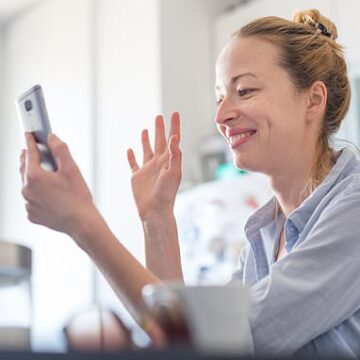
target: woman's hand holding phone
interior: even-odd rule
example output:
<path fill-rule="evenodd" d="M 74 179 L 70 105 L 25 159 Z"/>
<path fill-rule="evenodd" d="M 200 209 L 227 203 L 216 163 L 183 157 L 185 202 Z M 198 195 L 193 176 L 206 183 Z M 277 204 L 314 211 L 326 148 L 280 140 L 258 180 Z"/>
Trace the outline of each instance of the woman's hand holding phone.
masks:
<path fill-rule="evenodd" d="M 72 157 L 66 144 L 53 134 L 49 135 L 48 141 L 48 145 L 54 156 L 58 165 L 57 172 L 51 172 L 44 170 L 41 166 L 41 156 L 34 137 L 31 133 L 26 133 L 26 138 L 27 150 L 22 151 L 20 159 L 20 171 L 22 179 L 22 194 L 26 201 L 26 208 L 29 220 L 34 223 L 43 225 L 57 231 L 63 232 L 75 238 L 82 230 L 86 223 L 91 221 L 91 214 L 95 214 L 96 209 L 93 203 L 92 196 L 78 167 Z"/>

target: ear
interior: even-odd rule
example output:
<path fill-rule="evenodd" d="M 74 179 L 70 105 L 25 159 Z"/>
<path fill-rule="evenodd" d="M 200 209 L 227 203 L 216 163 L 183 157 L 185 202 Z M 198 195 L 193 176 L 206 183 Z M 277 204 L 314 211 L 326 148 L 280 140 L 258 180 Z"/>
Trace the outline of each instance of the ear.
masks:
<path fill-rule="evenodd" d="M 308 102 L 306 111 L 307 113 L 307 120 L 310 122 L 316 121 L 317 119 L 322 120 L 326 110 L 327 96 L 327 88 L 323 81 L 315 81 L 311 86 L 308 92 Z"/>

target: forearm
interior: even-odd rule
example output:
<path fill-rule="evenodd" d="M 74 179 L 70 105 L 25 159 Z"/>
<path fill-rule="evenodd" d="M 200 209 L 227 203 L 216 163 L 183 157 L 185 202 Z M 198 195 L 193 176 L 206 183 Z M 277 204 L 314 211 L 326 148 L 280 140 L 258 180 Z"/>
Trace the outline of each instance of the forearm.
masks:
<path fill-rule="evenodd" d="M 142 219 L 145 237 L 145 251 L 147 268 L 159 278 L 164 281 L 175 280 L 183 281 L 180 252 L 176 222 L 173 213 L 170 211 L 162 214 L 151 214 Z"/>
<path fill-rule="evenodd" d="M 157 277 L 139 263 L 118 240 L 113 234 L 102 217 L 96 210 L 92 210 L 86 217 L 86 224 L 82 224 L 82 228 L 72 235 L 77 244 L 89 255 L 111 285 L 117 295 L 128 310 L 137 321 L 140 321 L 144 310 L 144 304 L 142 298 L 142 288 L 147 284 L 151 284 L 162 283 Z"/>

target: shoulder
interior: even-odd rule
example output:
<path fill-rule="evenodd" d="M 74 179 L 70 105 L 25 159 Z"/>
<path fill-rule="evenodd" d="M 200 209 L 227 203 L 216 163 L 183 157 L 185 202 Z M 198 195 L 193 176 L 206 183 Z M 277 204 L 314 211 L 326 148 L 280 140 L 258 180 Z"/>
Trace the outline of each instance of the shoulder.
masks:
<path fill-rule="evenodd" d="M 354 174 L 338 182 L 328 194 L 322 199 L 312 215 L 309 218 L 304 228 L 304 236 L 306 233 L 306 238 L 312 238 L 316 239 L 317 244 L 320 244 L 319 238 L 323 239 L 327 245 L 336 242 L 343 243 L 344 241 L 353 243 L 359 252 L 360 238 L 360 228 L 359 224 L 360 214 L 360 174 Z"/>
<path fill-rule="evenodd" d="M 296 226 L 300 235 L 297 244 L 315 241 L 318 246 L 321 242 L 320 238 L 325 240 L 325 244 L 329 244 L 333 241 L 342 241 L 346 239 L 350 242 L 356 240 L 356 246 L 360 245 L 360 242 L 356 239 L 360 239 L 360 228 L 359 224 L 360 214 L 360 162 L 356 156 L 348 151 L 342 154 L 342 163 L 337 163 L 336 167 L 329 175 L 322 185 L 291 215 L 291 219 Z M 343 161 L 346 156 L 346 162 Z"/>
<path fill-rule="evenodd" d="M 351 149 L 345 147 L 342 151 L 337 163 L 324 182 L 315 192 L 315 197 L 319 202 L 320 207 L 325 211 L 341 204 L 344 205 L 348 203 L 355 207 L 355 205 L 360 209 L 360 159 L 356 153 Z"/>
<path fill-rule="evenodd" d="M 329 194 L 331 198 L 328 204 L 328 207 L 332 207 L 340 204 L 350 203 L 354 205 L 358 204 L 360 211 L 360 172 L 358 173 L 351 174 L 346 177 L 335 184 L 333 188 Z"/>
<path fill-rule="evenodd" d="M 338 182 L 346 181 L 349 182 L 353 182 L 359 184 L 360 168 L 360 151 L 358 152 L 350 148 L 345 148 L 341 150 L 338 160 L 336 164 L 333 169 L 338 168 L 339 172 L 335 171 L 335 173 L 338 177 Z"/>

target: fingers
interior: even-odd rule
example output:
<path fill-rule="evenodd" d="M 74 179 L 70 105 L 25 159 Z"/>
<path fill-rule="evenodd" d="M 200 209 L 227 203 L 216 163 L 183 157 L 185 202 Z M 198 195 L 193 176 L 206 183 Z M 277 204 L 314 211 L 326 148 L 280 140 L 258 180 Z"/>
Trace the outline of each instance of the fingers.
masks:
<path fill-rule="evenodd" d="M 169 138 L 169 142 L 173 135 L 177 136 L 180 142 L 180 115 L 178 112 L 174 112 L 171 116 L 171 120 Z"/>
<path fill-rule="evenodd" d="M 21 150 L 20 159 L 20 165 L 19 169 L 21 176 L 22 184 L 24 184 L 25 180 L 25 176 L 26 158 L 25 159 L 26 150 L 24 149 Z"/>
<path fill-rule="evenodd" d="M 133 173 L 139 170 L 139 166 L 136 160 L 134 153 L 132 149 L 128 149 L 127 152 L 127 157 L 129 165 Z"/>
<path fill-rule="evenodd" d="M 168 166 L 169 171 L 175 172 L 179 174 L 181 174 L 181 169 L 182 155 L 179 146 L 179 139 L 176 135 L 172 135 L 169 141 L 169 150 L 170 154 L 169 161 L 169 168 Z"/>
<path fill-rule="evenodd" d="M 151 160 L 153 156 L 153 152 L 151 147 L 148 132 L 148 130 L 144 129 L 141 134 L 141 138 L 143 150 L 143 164 L 144 164 Z"/>
<path fill-rule="evenodd" d="M 160 154 L 164 152 L 166 148 L 167 143 L 165 133 L 165 129 L 163 117 L 159 114 L 155 119 L 155 152 L 156 154 Z"/>
<path fill-rule="evenodd" d="M 48 140 L 48 145 L 50 149 L 50 150 L 54 156 L 57 163 L 59 169 L 68 169 L 74 165 L 75 164 L 68 147 L 66 143 L 65 143 L 58 137 L 54 134 L 53 133 L 49 135 Z"/>
<path fill-rule="evenodd" d="M 166 334 L 159 324 L 150 316 L 145 316 L 141 321 L 140 325 L 149 336 L 152 341 L 152 346 L 155 348 L 163 348 L 167 343 L 167 338 Z"/>
<path fill-rule="evenodd" d="M 27 155 L 27 160 L 29 163 L 30 164 L 36 164 L 40 165 L 41 158 L 40 153 L 36 144 L 33 134 L 32 134 L 28 132 L 25 135 L 26 142 L 28 150 Z"/>
<path fill-rule="evenodd" d="M 152 343 L 154 348 L 159 349 L 164 348 L 167 344 L 167 337 L 165 333 L 161 328 L 161 327 L 154 322 L 148 326 L 147 331 L 148 334 L 152 341 Z"/>
<path fill-rule="evenodd" d="M 161 155 L 167 150 L 170 145 L 170 140 L 174 135 L 177 140 L 177 149 L 180 139 L 180 116 L 178 112 L 174 112 L 171 117 L 171 121 L 169 137 L 169 143 L 167 141 L 165 133 L 165 129 L 164 120 L 162 115 L 158 115 L 155 119 L 155 137 L 154 152 L 150 143 L 148 130 L 144 129 L 141 134 L 141 139 L 143 151 L 143 165 L 150 161 L 154 156 L 154 154 Z M 128 150 L 128 161 L 131 168 L 133 172 L 139 169 L 136 159 L 132 151 L 130 153 Z"/>

